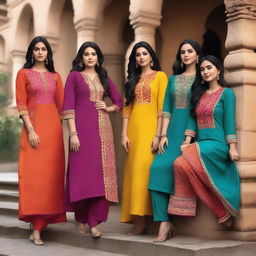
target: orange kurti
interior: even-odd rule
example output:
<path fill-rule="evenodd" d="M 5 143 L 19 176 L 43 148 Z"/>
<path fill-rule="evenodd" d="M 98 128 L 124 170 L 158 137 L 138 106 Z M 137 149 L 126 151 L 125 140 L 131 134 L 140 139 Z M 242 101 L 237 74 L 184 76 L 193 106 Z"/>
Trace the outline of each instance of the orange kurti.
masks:
<path fill-rule="evenodd" d="M 31 69 L 21 69 L 18 73 L 16 83 L 16 96 L 19 115 L 29 115 L 34 128 L 40 139 L 40 143 L 37 149 L 32 149 L 29 143 L 27 133 L 25 127 L 22 128 L 20 143 L 19 168 L 19 219 L 30 222 L 36 216 L 44 216 L 48 219 L 48 223 L 52 223 L 61 222 L 66 220 L 64 209 L 63 195 L 64 193 L 64 177 L 65 169 L 63 140 L 60 116 L 63 100 L 63 87 L 61 79 L 58 73 L 44 72 L 38 72 Z"/>

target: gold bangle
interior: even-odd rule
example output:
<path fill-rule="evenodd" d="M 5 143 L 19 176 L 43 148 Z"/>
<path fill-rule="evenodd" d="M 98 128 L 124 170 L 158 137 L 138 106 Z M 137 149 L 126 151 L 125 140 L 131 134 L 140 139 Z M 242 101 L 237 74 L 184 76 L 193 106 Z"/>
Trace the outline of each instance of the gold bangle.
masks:
<path fill-rule="evenodd" d="M 161 138 L 167 137 L 167 134 L 163 134 L 162 133 Z"/>
<path fill-rule="evenodd" d="M 32 126 L 27 129 L 27 133 L 31 133 L 29 132 L 34 131 L 34 127 Z"/>
<path fill-rule="evenodd" d="M 69 136 L 70 137 L 74 137 L 72 136 L 78 135 L 78 132 L 76 131 L 72 132 L 71 132 Z"/>

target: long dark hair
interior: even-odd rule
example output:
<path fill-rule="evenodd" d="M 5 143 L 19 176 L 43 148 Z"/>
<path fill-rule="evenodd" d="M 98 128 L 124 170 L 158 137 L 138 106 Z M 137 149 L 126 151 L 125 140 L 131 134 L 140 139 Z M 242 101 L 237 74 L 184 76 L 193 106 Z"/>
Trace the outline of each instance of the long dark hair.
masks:
<path fill-rule="evenodd" d="M 149 53 L 152 59 L 152 64 L 151 68 L 157 71 L 161 70 L 159 62 L 155 52 L 151 46 L 146 42 L 145 41 L 141 41 L 135 44 L 129 57 L 127 82 L 126 82 L 124 86 L 126 101 L 125 106 L 129 105 L 135 98 L 135 87 L 139 80 L 142 71 L 140 66 L 136 64 L 136 52 L 138 48 L 144 47 Z"/>
<path fill-rule="evenodd" d="M 174 75 L 181 74 L 186 71 L 186 66 L 184 65 L 182 65 L 181 56 L 180 58 L 180 53 L 181 49 L 184 44 L 190 44 L 194 49 L 199 57 L 199 60 L 202 56 L 202 52 L 200 44 L 195 40 L 193 39 L 184 39 L 179 46 L 178 50 L 176 54 L 176 58 L 174 63 L 172 67 L 173 73 Z"/>
<path fill-rule="evenodd" d="M 86 68 L 84 64 L 83 59 L 84 50 L 89 47 L 93 48 L 96 52 L 98 60 L 97 66 L 96 64 L 95 66 L 95 70 L 99 77 L 101 83 L 105 91 L 104 96 L 108 96 L 109 95 L 109 91 L 108 76 L 106 69 L 103 67 L 104 57 L 100 48 L 97 44 L 91 41 L 85 41 L 80 47 L 75 58 L 72 63 L 72 67 L 71 71 L 77 71 L 81 72 L 85 70 L 85 68 Z"/>
<path fill-rule="evenodd" d="M 38 37 L 33 38 L 28 47 L 26 55 L 26 62 L 23 66 L 23 68 L 27 69 L 32 68 L 34 64 L 33 57 L 33 51 L 36 43 L 43 42 L 47 49 L 47 60 L 44 64 L 47 70 L 53 73 L 55 73 L 55 70 L 53 60 L 53 55 L 51 47 L 49 43 L 46 38 L 41 36 L 36 36 Z"/>
<path fill-rule="evenodd" d="M 194 88 L 192 88 L 191 103 L 191 109 L 190 114 L 191 112 L 192 117 L 196 118 L 196 108 L 199 101 L 201 97 L 206 91 L 209 87 L 209 84 L 203 80 L 201 75 L 200 68 L 201 64 L 205 61 L 209 61 L 211 63 L 220 71 L 219 75 L 218 84 L 223 87 L 227 87 L 228 86 L 224 78 L 224 68 L 222 64 L 217 57 L 216 57 L 212 55 L 208 55 L 199 60 L 198 66 L 197 79 L 196 79 Z"/>

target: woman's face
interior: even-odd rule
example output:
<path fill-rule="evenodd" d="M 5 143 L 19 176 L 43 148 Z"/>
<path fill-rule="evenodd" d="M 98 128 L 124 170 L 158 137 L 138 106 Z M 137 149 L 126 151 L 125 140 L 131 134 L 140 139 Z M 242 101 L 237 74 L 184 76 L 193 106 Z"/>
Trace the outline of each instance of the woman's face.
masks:
<path fill-rule="evenodd" d="M 180 50 L 180 56 L 182 63 L 186 66 L 190 65 L 194 63 L 198 60 L 198 55 L 194 48 L 188 43 L 187 43 L 183 45 L 182 46 Z"/>
<path fill-rule="evenodd" d="M 48 53 L 48 51 L 44 43 L 43 42 L 39 42 L 35 44 L 32 55 L 33 55 L 33 58 L 35 62 L 44 62 L 46 60 Z"/>
<path fill-rule="evenodd" d="M 142 47 L 141 47 L 136 50 L 136 57 L 135 55 L 137 65 L 139 65 L 141 67 L 145 67 L 150 66 L 152 59 L 150 55 L 150 54 L 146 48 Z"/>
<path fill-rule="evenodd" d="M 217 78 L 217 77 L 220 72 L 214 64 L 207 60 L 206 60 L 202 62 L 200 66 L 200 70 L 202 78 L 205 82 L 210 83 L 218 79 Z"/>
<path fill-rule="evenodd" d="M 85 48 L 83 55 L 83 62 L 86 67 L 93 67 L 97 64 L 98 60 L 98 57 L 95 49 L 91 47 L 86 47 L 88 48 Z"/>

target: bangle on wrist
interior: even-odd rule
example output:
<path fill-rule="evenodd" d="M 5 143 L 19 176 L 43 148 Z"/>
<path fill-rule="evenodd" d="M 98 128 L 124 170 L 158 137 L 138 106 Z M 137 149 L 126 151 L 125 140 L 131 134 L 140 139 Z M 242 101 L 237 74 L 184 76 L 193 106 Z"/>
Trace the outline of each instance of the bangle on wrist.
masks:
<path fill-rule="evenodd" d="M 34 127 L 32 126 L 28 128 L 27 129 L 27 133 L 31 133 L 29 132 L 34 131 Z"/>
<path fill-rule="evenodd" d="M 160 135 L 155 135 L 155 137 L 160 138 L 162 136 Z"/>
<path fill-rule="evenodd" d="M 161 138 L 167 137 L 167 134 L 163 134 L 162 133 Z"/>
<path fill-rule="evenodd" d="M 73 131 L 75 132 L 71 132 L 69 136 L 72 137 L 79 134 L 78 133 L 77 131 Z"/>

